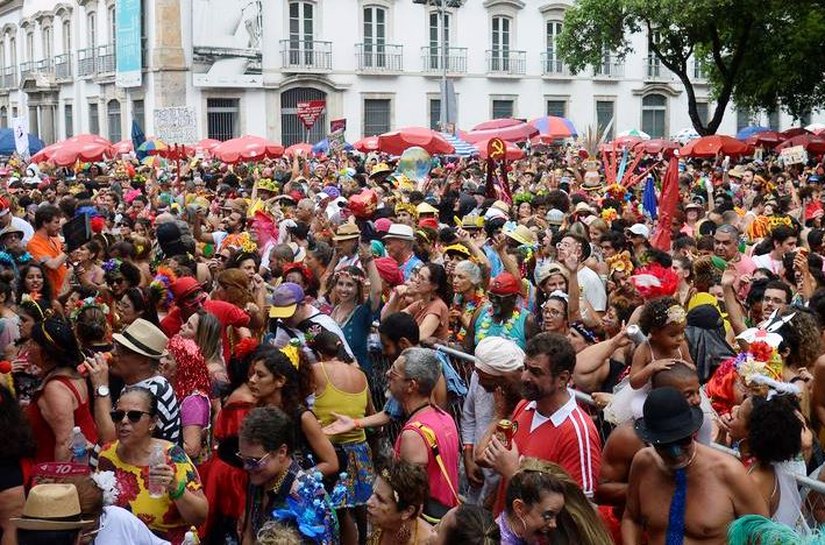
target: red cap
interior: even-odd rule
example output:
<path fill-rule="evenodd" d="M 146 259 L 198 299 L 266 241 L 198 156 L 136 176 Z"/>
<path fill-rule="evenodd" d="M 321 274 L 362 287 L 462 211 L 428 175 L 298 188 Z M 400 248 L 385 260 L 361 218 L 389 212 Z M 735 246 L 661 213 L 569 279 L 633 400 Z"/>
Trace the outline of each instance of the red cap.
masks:
<path fill-rule="evenodd" d="M 11 206 L 10 202 L 7 197 L 1 196 L 0 197 L 0 216 L 3 216 L 9 213 Z"/>
<path fill-rule="evenodd" d="M 495 295 L 502 295 L 506 296 L 521 293 L 521 284 L 511 273 L 503 272 L 494 278 L 490 285 L 489 292 Z"/>
<path fill-rule="evenodd" d="M 419 227 L 426 227 L 430 228 L 434 230 L 438 230 L 438 220 L 435 218 L 423 218 L 419 220 Z"/>
<path fill-rule="evenodd" d="M 196 279 L 192 277 L 182 277 L 175 281 L 171 288 L 172 293 L 176 299 L 181 299 L 195 291 L 202 288 Z"/>

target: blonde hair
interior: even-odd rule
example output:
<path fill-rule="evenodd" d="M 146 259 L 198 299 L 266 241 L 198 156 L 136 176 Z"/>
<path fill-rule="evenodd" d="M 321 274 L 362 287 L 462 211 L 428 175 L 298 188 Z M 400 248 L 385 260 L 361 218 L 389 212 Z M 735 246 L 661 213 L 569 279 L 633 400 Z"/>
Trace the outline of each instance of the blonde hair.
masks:
<path fill-rule="evenodd" d="M 267 521 L 258 532 L 256 538 L 256 545 L 302 545 L 302 539 L 299 533 L 294 529 L 274 521 Z"/>

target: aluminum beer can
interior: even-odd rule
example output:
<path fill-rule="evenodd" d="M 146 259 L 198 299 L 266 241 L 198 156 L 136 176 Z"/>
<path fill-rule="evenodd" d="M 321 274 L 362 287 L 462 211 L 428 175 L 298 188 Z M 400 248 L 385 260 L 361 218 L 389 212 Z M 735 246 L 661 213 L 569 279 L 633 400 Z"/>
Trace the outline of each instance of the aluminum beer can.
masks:
<path fill-rule="evenodd" d="M 627 326 L 624 334 L 636 344 L 642 344 L 647 340 L 647 336 L 643 333 L 639 326 L 634 324 L 630 324 L 632 325 Z"/>
<path fill-rule="evenodd" d="M 518 428 L 518 423 L 506 419 L 502 419 L 497 424 L 495 434 L 496 436 L 508 450 L 512 447 L 512 443 L 513 437 Z"/>

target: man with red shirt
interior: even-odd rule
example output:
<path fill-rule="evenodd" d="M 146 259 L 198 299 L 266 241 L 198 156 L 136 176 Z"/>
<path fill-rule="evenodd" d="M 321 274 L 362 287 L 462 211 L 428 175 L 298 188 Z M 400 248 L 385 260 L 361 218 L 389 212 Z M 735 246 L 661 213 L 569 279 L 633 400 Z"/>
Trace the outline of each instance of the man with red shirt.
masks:
<path fill-rule="evenodd" d="M 555 333 L 542 333 L 530 339 L 526 348 L 525 366 L 521 376 L 523 400 L 516 407 L 510 419 L 518 426 L 513 438 L 513 446 L 508 450 L 493 434 L 486 447 L 479 451 L 480 461 L 497 470 L 503 476 L 496 511 L 500 511 L 503 506 L 504 491 L 508 480 L 518 469 L 520 456 L 532 457 L 559 464 L 577 482 L 588 497 L 592 497 L 600 466 L 601 447 L 599 435 L 593 421 L 578 405 L 572 391 L 567 388 L 576 362 L 575 350 L 566 337 Z"/>
<path fill-rule="evenodd" d="M 228 333 L 229 326 L 235 328 L 236 334 L 235 340 L 251 336 L 248 329 L 250 317 L 246 311 L 228 302 L 210 299 L 196 279 L 192 277 L 183 277 L 176 280 L 171 288 L 175 300 L 175 304 L 167 315 L 161 322 L 161 327 L 166 335 L 170 338 L 179 333 L 183 324 L 201 308 L 217 317 L 222 326 L 222 345 L 224 361 L 228 363 L 232 353 Z"/>

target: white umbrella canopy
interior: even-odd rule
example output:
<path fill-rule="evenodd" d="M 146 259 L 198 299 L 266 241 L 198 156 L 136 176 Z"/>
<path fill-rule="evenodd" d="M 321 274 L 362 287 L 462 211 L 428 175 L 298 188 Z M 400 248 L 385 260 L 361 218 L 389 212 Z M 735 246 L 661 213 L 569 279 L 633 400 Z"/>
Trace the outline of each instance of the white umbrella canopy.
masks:
<path fill-rule="evenodd" d="M 638 129 L 631 129 L 618 133 L 617 138 L 626 137 L 635 137 L 640 138 L 643 140 L 650 140 L 652 136 Z"/>
<path fill-rule="evenodd" d="M 678 131 L 672 138 L 672 140 L 676 141 L 683 145 L 687 144 L 690 141 L 699 138 L 700 136 L 696 130 L 692 127 L 687 127 Z"/>
<path fill-rule="evenodd" d="M 812 123 L 805 127 L 806 130 L 812 133 L 819 135 L 825 132 L 825 124 L 821 123 Z"/>

